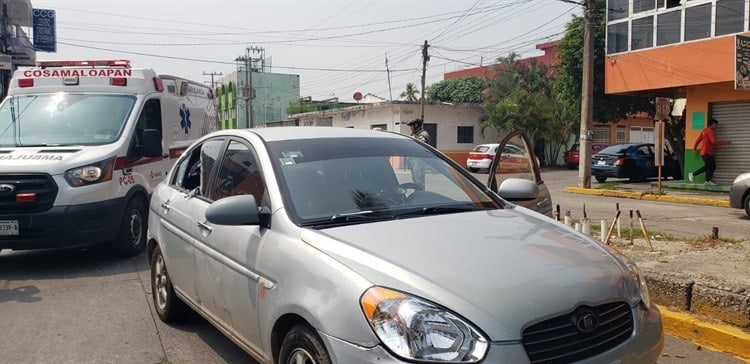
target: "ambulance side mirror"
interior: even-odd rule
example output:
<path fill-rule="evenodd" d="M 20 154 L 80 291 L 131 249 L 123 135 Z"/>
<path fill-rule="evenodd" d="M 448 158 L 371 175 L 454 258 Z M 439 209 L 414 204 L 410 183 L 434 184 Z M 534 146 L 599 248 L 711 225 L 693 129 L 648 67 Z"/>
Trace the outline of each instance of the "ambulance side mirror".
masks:
<path fill-rule="evenodd" d="M 159 131 L 155 129 L 146 129 L 143 133 L 141 144 L 141 154 L 145 157 L 157 157 L 162 156 L 162 145 L 161 136 Z"/>

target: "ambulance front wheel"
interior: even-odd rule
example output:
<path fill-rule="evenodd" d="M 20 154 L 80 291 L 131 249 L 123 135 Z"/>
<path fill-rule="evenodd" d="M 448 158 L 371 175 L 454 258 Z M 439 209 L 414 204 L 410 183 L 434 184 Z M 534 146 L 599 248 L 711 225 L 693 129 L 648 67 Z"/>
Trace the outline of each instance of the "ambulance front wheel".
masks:
<path fill-rule="evenodd" d="M 124 213 L 120 231 L 114 243 L 115 252 L 119 255 L 125 257 L 131 257 L 139 254 L 145 250 L 146 245 L 147 223 L 147 211 L 144 203 L 142 199 L 136 197 L 129 201 Z"/>

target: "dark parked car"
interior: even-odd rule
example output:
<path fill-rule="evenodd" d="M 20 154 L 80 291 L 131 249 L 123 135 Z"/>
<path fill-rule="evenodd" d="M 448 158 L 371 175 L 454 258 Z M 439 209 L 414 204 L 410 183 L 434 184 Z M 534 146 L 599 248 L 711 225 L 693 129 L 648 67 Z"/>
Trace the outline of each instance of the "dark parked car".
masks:
<path fill-rule="evenodd" d="M 631 181 L 642 181 L 648 178 L 658 177 L 658 168 L 655 164 L 655 148 L 653 143 L 630 143 L 628 144 L 619 144 L 608 147 L 595 154 L 592 158 L 592 173 L 598 182 L 604 182 L 609 178 L 627 178 Z M 682 174 L 680 164 L 676 157 L 669 150 L 665 149 L 664 154 L 664 165 L 662 168 L 662 178 L 672 177 L 674 180 L 682 179 Z"/>
<path fill-rule="evenodd" d="M 565 163 L 570 169 L 578 168 L 580 156 L 580 143 L 576 143 L 571 146 L 569 150 L 564 153 L 564 157 Z M 597 153 L 608 146 L 606 143 L 598 142 L 592 142 L 591 147 L 592 151 L 592 155 Z"/>

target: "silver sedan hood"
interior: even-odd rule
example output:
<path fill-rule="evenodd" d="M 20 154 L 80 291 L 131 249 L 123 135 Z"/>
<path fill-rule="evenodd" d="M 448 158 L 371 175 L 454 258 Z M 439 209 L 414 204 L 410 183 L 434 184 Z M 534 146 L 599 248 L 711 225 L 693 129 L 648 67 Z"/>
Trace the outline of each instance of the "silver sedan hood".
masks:
<path fill-rule="evenodd" d="M 569 312 L 579 305 L 593 305 L 615 301 L 636 302 L 637 290 L 623 263 L 604 246 L 556 222 L 523 208 L 459 213 L 353 225 L 319 230 L 304 230 L 302 236 L 305 241 L 338 260 L 372 283 L 410 293 L 434 302 L 468 319 L 495 341 L 520 339 L 524 328 L 537 322 Z"/>

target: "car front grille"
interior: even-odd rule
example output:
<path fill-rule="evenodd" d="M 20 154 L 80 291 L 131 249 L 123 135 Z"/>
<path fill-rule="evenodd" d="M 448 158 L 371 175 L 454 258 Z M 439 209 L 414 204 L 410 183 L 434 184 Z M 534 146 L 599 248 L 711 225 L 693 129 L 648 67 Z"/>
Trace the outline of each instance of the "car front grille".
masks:
<path fill-rule="evenodd" d="M 630 306 L 625 302 L 616 302 L 593 307 L 587 306 L 581 306 L 572 313 L 550 319 L 531 326 L 524 330 L 522 342 L 531 363 L 568 363 L 589 358 L 611 349 L 627 340 L 632 334 L 634 327 L 633 314 Z"/>
<path fill-rule="evenodd" d="M 0 195 L 0 211 L 5 214 L 24 213 L 33 213 L 42 212 L 50 209 L 55 200 L 58 188 L 51 176 L 47 174 L 0 174 L 0 184 L 6 187 Z M 32 193 L 36 195 L 34 202 L 18 202 L 17 197 L 20 194 L 30 194 Z M 7 187 L 8 185 L 12 186 L 12 193 Z"/>

